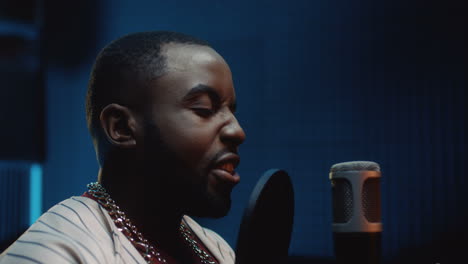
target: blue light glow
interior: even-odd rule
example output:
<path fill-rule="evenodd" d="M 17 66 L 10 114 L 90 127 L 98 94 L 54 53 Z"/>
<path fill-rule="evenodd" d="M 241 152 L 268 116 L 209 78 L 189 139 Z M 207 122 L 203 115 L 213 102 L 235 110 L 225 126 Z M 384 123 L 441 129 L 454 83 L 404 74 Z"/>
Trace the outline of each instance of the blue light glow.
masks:
<path fill-rule="evenodd" d="M 42 168 L 40 164 L 35 163 L 31 165 L 30 170 L 30 205 L 29 220 L 30 226 L 38 219 L 42 212 Z"/>

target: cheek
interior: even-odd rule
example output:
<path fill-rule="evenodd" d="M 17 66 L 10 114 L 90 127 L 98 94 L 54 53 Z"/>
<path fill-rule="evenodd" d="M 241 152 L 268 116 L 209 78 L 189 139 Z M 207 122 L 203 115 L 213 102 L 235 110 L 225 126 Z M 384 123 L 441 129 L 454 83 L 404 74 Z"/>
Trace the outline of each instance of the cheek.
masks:
<path fill-rule="evenodd" d="M 193 118 L 189 118 L 183 115 L 181 115 L 173 120 L 164 120 L 165 123 L 160 126 L 161 138 L 174 153 L 183 161 L 191 166 L 196 166 L 201 163 L 204 163 L 209 157 L 216 141 L 216 129 L 213 125 L 206 122 L 200 122 Z"/>

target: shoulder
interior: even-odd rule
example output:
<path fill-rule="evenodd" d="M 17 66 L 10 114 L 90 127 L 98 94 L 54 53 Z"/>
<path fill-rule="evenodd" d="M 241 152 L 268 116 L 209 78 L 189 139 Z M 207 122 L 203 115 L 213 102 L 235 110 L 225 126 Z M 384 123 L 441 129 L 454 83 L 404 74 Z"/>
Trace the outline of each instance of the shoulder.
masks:
<path fill-rule="evenodd" d="M 83 197 L 73 197 L 57 204 L 45 213 L 14 243 L 1 255 L 0 262 L 5 263 L 15 263 L 30 262 L 41 263 L 45 262 L 50 263 L 56 262 L 61 263 L 73 262 L 74 263 L 95 263 L 108 262 L 109 259 L 108 254 L 113 252 L 112 244 L 112 237 L 108 221 L 97 203 L 90 199 Z"/>
<path fill-rule="evenodd" d="M 188 216 L 184 215 L 183 220 L 193 231 L 197 236 L 217 259 L 221 263 L 234 263 L 235 257 L 235 253 L 231 247 L 221 236 L 211 229 L 205 228 L 200 225 L 194 220 Z"/>
<path fill-rule="evenodd" d="M 84 197 L 72 197 L 59 203 L 43 214 L 31 228 L 50 231 L 51 232 L 77 239 L 77 241 L 106 240 L 112 231 L 109 220 L 107 215 L 98 203 L 91 199 Z"/>

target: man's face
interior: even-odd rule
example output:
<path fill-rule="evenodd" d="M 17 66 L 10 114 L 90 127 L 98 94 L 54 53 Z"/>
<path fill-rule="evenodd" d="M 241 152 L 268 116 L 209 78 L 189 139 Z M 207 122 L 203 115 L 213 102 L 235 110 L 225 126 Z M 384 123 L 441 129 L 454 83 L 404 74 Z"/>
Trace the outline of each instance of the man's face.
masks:
<path fill-rule="evenodd" d="M 226 215 L 230 207 L 232 189 L 240 180 L 239 176 L 234 170 L 239 163 L 238 146 L 245 140 L 245 134 L 234 115 L 236 98 L 230 69 L 222 57 L 209 47 L 194 45 L 166 44 L 162 51 L 167 57 L 167 72 L 152 83 L 149 99 L 150 105 L 146 114 L 145 147 L 147 166 L 157 166 L 156 171 L 165 173 L 156 177 L 162 177 L 170 199 L 183 209 L 184 213 L 200 216 L 220 217 Z"/>

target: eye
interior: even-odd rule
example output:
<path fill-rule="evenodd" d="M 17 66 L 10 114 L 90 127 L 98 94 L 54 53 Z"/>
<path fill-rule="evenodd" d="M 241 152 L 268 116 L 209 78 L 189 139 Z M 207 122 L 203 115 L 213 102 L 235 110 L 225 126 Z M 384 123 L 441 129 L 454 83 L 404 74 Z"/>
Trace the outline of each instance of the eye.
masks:
<path fill-rule="evenodd" d="M 213 109 L 207 108 L 192 108 L 193 111 L 198 115 L 205 118 L 212 116 L 215 112 Z"/>

